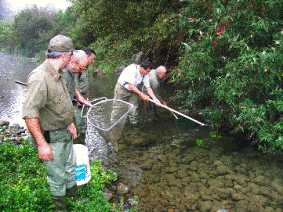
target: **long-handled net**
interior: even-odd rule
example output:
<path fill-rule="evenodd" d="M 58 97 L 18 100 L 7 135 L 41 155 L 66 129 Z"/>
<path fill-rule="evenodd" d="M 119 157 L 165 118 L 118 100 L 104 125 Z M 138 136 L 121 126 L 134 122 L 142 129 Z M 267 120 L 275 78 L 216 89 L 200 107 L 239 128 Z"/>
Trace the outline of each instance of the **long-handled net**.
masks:
<path fill-rule="evenodd" d="M 114 146 L 114 149 L 117 150 L 117 141 L 120 137 L 126 121 L 128 114 L 134 106 L 127 102 L 121 100 L 109 99 L 105 99 L 94 104 L 90 106 L 87 112 L 86 119 L 87 117 L 87 123 L 91 126 L 95 128 L 98 132 L 107 142 L 111 142 Z"/>

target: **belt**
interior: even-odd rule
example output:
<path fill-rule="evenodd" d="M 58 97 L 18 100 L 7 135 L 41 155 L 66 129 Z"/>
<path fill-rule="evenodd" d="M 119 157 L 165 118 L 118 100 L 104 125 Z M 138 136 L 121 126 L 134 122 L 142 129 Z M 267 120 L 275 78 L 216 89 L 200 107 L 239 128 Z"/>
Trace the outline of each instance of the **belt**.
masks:
<path fill-rule="evenodd" d="M 43 130 L 42 132 L 45 139 L 47 143 L 50 143 L 50 133 L 51 131 L 47 130 Z M 54 131 L 63 130 L 67 130 L 67 126 L 66 128 L 56 130 L 52 130 L 52 132 Z"/>
<path fill-rule="evenodd" d="M 43 135 L 47 143 L 50 143 L 50 131 L 43 131 Z"/>

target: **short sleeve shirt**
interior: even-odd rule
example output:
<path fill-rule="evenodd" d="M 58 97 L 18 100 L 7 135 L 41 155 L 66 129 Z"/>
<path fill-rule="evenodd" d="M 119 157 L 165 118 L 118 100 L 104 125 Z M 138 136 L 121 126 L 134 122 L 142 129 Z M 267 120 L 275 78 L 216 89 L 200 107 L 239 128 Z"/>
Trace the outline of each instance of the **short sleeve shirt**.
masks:
<path fill-rule="evenodd" d="M 139 71 L 139 65 L 134 64 L 130 64 L 132 65 L 127 66 L 122 72 L 119 78 L 118 79 L 118 83 L 119 83 L 124 86 L 127 90 L 130 90 L 128 83 L 129 83 L 133 84 L 136 88 L 142 82 L 145 87 L 150 87 L 149 80 L 149 76 L 147 75 L 142 75 Z"/>
<path fill-rule="evenodd" d="M 151 87 L 154 93 L 158 99 L 161 99 L 161 97 L 159 93 L 160 89 L 160 82 L 155 69 L 153 69 L 153 71 L 152 69 L 148 75 L 149 77 L 150 88 Z M 147 92 L 145 88 L 143 86 L 142 90 L 144 94 L 147 94 Z"/>
<path fill-rule="evenodd" d="M 27 93 L 25 101 L 23 105 L 23 119 L 35 118 L 39 119 L 41 129 L 47 131 L 52 130 L 56 130 L 65 128 L 73 122 L 74 118 L 74 112 L 72 103 L 70 95 L 67 88 L 66 82 L 63 77 L 60 69 L 58 73 L 53 67 L 46 59 L 46 61 L 30 73 L 28 80 L 28 86 Z"/>

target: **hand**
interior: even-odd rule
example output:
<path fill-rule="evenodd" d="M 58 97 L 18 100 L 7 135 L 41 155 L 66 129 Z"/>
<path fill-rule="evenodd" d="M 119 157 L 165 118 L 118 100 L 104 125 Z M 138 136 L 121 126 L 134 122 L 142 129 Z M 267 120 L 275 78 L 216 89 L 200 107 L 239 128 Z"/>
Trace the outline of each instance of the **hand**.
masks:
<path fill-rule="evenodd" d="M 158 99 L 154 99 L 156 106 L 161 106 L 162 105 L 160 101 Z"/>
<path fill-rule="evenodd" d="M 91 107 L 91 102 L 88 100 L 86 100 L 84 104 L 88 107 Z"/>
<path fill-rule="evenodd" d="M 72 135 L 73 139 L 76 139 L 77 137 L 77 130 L 74 124 L 75 123 L 71 123 L 71 124 L 68 128 L 68 129 Z"/>
<path fill-rule="evenodd" d="M 47 161 L 50 159 L 52 161 L 54 160 L 53 155 L 52 149 L 50 145 L 46 142 L 46 141 L 41 144 L 43 145 L 38 146 L 38 150 L 39 158 L 44 160 Z"/>
<path fill-rule="evenodd" d="M 148 101 L 149 100 L 149 96 L 148 96 L 144 94 L 142 94 L 141 97 L 143 100 Z"/>
<path fill-rule="evenodd" d="M 167 106 L 167 103 L 165 101 L 161 100 L 160 101 L 163 105 Z"/>

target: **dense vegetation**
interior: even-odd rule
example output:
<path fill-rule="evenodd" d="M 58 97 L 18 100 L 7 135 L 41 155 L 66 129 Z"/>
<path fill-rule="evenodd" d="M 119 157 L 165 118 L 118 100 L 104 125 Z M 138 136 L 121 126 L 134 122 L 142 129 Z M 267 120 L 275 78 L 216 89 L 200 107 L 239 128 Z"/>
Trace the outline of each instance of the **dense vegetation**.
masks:
<path fill-rule="evenodd" d="M 163 63 L 170 69 L 172 80 L 178 91 L 174 99 L 189 108 L 197 107 L 203 112 L 205 119 L 218 129 L 230 133 L 237 134 L 241 133 L 259 144 L 259 148 L 267 152 L 275 152 L 283 149 L 283 118 L 281 117 L 283 109 L 282 71 L 283 42 L 282 37 L 283 2 L 278 0 L 263 1 L 245 0 L 228 1 L 224 0 L 162 0 L 158 1 L 144 0 L 72 0 L 74 5 L 64 12 L 47 11 L 42 8 L 28 8 L 17 15 L 13 23 L 1 22 L 0 41 L 1 48 L 12 51 L 21 50 L 24 54 L 31 56 L 45 49 L 49 39 L 56 34 L 63 33 L 72 37 L 77 48 L 90 47 L 95 49 L 97 53 L 95 67 L 110 71 L 129 61 L 132 55 L 140 51 L 144 52 L 144 58 L 149 58 L 155 66 Z"/>
<path fill-rule="evenodd" d="M 0 179 L 1 177 L 0 186 L 1 195 L 0 200 L 0 211 L 38 211 L 45 212 L 52 211 L 52 200 L 46 178 L 46 172 L 39 158 L 36 150 L 26 141 L 25 141 L 22 146 L 17 146 L 8 144 L 4 145 L 0 145 Z M 82 197 L 88 197 L 89 201 L 83 203 L 81 202 L 73 202 L 68 199 L 68 205 L 69 211 L 98 211 L 102 212 L 107 211 L 119 211 L 119 208 L 115 209 L 104 196 L 103 190 L 104 186 L 104 183 L 109 183 L 114 180 L 116 180 L 116 175 L 108 171 L 102 171 L 102 169 L 99 161 L 95 161 L 91 167 L 92 179 L 86 184 L 79 187 L 79 195 Z"/>

